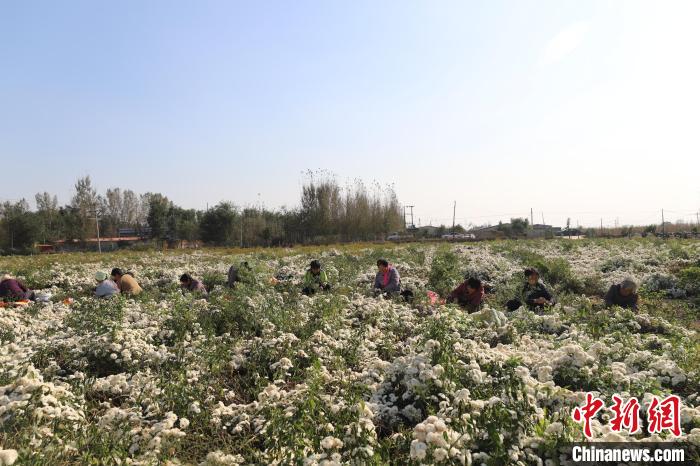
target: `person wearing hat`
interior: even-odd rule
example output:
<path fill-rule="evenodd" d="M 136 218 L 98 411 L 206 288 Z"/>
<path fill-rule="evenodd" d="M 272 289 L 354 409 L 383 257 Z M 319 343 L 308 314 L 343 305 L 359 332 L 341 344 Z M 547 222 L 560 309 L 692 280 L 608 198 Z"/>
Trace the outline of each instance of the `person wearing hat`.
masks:
<path fill-rule="evenodd" d="M 310 267 L 305 274 L 304 281 L 304 288 L 302 289 L 302 293 L 308 296 L 312 295 L 321 290 L 326 291 L 330 290 L 331 287 L 328 280 L 326 272 L 321 269 L 321 265 L 318 260 L 314 260 L 310 263 Z"/>
<path fill-rule="evenodd" d="M 115 282 L 111 280 L 105 272 L 100 271 L 95 274 L 95 279 L 98 283 L 98 284 L 95 290 L 95 296 L 101 298 L 108 298 L 113 296 L 119 293 L 119 288 Z"/>
<path fill-rule="evenodd" d="M 136 295 L 140 294 L 143 290 L 133 276 L 129 273 L 125 273 L 119 268 L 114 268 L 111 273 L 112 280 L 117 284 L 121 293 L 125 294 L 129 294 Z"/>
<path fill-rule="evenodd" d="M 483 284 L 478 278 L 472 277 L 464 277 L 467 279 L 449 294 L 447 298 L 447 303 L 455 303 L 464 308 L 469 312 L 476 312 L 480 308 L 484 298 L 485 292 Z"/>
<path fill-rule="evenodd" d="M 521 293 L 523 302 L 532 310 L 538 309 L 541 310 L 547 305 L 555 305 L 555 299 L 540 280 L 540 274 L 535 268 L 527 268 L 524 273 L 527 280 Z"/>
<path fill-rule="evenodd" d="M 10 274 L 5 274 L 0 277 L 0 301 L 19 301 L 28 300 L 35 301 L 35 295 L 34 291 L 29 289 L 24 283 L 14 278 Z"/>
<path fill-rule="evenodd" d="M 630 278 L 626 278 L 622 283 L 612 285 L 605 296 L 605 307 L 609 308 L 613 306 L 618 306 L 636 311 L 638 308 L 638 302 L 637 285 L 635 281 Z"/>

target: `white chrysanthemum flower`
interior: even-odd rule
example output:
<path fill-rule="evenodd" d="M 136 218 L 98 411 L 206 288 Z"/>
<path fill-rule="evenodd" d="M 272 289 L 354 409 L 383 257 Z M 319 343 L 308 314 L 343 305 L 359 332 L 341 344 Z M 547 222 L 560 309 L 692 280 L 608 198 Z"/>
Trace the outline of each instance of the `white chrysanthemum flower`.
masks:
<path fill-rule="evenodd" d="M 13 465 L 16 461 L 18 457 L 18 452 L 13 449 L 5 449 L 7 450 L 0 449 L 0 466 L 6 466 Z"/>
<path fill-rule="evenodd" d="M 343 442 L 339 439 L 332 436 L 328 436 L 321 440 L 321 447 L 327 450 L 338 449 L 342 448 L 343 446 Z"/>

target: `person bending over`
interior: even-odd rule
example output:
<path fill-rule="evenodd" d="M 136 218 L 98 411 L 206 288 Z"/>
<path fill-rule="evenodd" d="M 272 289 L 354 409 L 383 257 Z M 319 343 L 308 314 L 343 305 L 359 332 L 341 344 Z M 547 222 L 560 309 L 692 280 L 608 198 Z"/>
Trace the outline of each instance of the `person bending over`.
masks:
<path fill-rule="evenodd" d="M 304 281 L 304 288 L 302 289 L 302 293 L 308 296 L 312 295 L 321 290 L 326 291 L 330 290 L 331 287 L 328 280 L 326 272 L 322 270 L 320 262 L 318 260 L 314 260 L 310 263 L 310 267 L 305 274 Z"/>
<path fill-rule="evenodd" d="M 398 270 L 385 259 L 379 259 L 377 262 L 378 271 L 375 278 L 374 287 L 375 292 L 379 293 L 396 294 L 401 292 L 400 276 Z"/>
<path fill-rule="evenodd" d="M 136 295 L 140 294 L 143 290 L 133 276 L 129 273 L 125 273 L 119 268 L 114 268 L 111 273 L 112 280 L 117 284 L 119 288 L 121 293 L 125 294 L 129 294 Z"/>
<path fill-rule="evenodd" d="M 447 299 L 447 303 L 456 303 L 470 312 L 475 312 L 480 308 L 484 298 L 485 292 L 483 285 L 479 279 L 473 277 L 469 277 L 455 289 L 450 294 Z"/>
<path fill-rule="evenodd" d="M 525 269 L 526 282 L 522 291 L 522 298 L 524 303 L 532 310 L 541 310 L 547 305 L 555 305 L 555 299 L 545 286 L 540 280 L 540 273 L 534 268 Z"/>
<path fill-rule="evenodd" d="M 180 277 L 180 286 L 183 292 L 183 293 L 188 292 L 199 293 L 204 297 L 208 297 L 208 292 L 202 282 L 191 277 L 187 272 Z"/>
<path fill-rule="evenodd" d="M 619 284 L 612 285 L 605 296 L 605 307 L 609 308 L 613 306 L 618 306 L 636 311 L 638 308 L 638 302 L 637 285 L 635 281 L 630 278 L 626 278 Z"/>
<path fill-rule="evenodd" d="M 34 301 L 36 297 L 35 292 L 27 287 L 23 282 L 14 278 L 7 273 L 0 278 L 0 301 L 18 301 L 29 300 Z"/>

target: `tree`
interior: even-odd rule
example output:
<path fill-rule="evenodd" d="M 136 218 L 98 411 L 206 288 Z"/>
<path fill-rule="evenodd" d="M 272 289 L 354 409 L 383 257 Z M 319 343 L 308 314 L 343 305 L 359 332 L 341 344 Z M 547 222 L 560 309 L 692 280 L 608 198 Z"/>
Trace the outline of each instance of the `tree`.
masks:
<path fill-rule="evenodd" d="M 84 240 L 96 233 L 96 225 L 94 220 L 96 213 L 101 207 L 101 200 L 92 184 L 90 177 L 86 176 L 77 180 L 75 184 L 75 193 L 71 201 L 71 207 L 77 210 L 80 221 L 79 235 L 78 239 Z"/>
<path fill-rule="evenodd" d="M 28 202 L 23 199 L 15 203 L 5 202 L 0 208 L 0 217 L 2 220 L 2 231 L 4 234 L 2 249 L 12 252 L 18 252 L 22 253 L 31 251 L 35 242 L 39 236 L 40 228 L 36 215 L 30 212 Z"/>
<path fill-rule="evenodd" d="M 78 209 L 70 206 L 66 206 L 59 208 L 58 214 L 59 222 L 62 228 L 61 233 L 64 239 L 68 240 L 81 239 L 83 236 L 83 229 L 82 220 Z"/>
<path fill-rule="evenodd" d="M 169 199 L 161 194 L 157 193 L 148 193 L 145 195 L 148 206 L 147 222 L 151 230 L 151 236 L 160 239 L 165 239 L 168 232 L 168 216 L 173 205 Z"/>
<path fill-rule="evenodd" d="M 235 244 L 235 235 L 234 226 L 239 215 L 236 208 L 230 203 L 226 202 L 222 202 L 203 213 L 199 224 L 199 228 L 202 240 L 210 243 L 222 245 L 230 245 Z"/>
<path fill-rule="evenodd" d="M 40 226 L 39 238 L 44 242 L 59 239 L 60 235 L 59 224 L 58 200 L 55 195 L 51 195 L 47 192 L 35 194 L 35 198 L 37 209 L 37 219 Z"/>
<path fill-rule="evenodd" d="M 176 240 L 182 240 L 193 241 L 198 238 L 199 228 L 197 217 L 197 212 L 193 209 L 187 210 L 176 206 L 172 206 L 169 211 L 168 216 L 168 231 L 167 235 L 169 239 Z"/>
<path fill-rule="evenodd" d="M 513 234 L 517 236 L 524 236 L 526 233 L 527 228 L 528 230 L 529 223 L 528 219 L 524 218 L 511 218 L 511 229 Z"/>
<path fill-rule="evenodd" d="M 121 221 L 122 225 L 137 228 L 139 225 L 139 212 L 141 208 L 139 196 L 131 190 L 125 190 L 122 194 L 122 204 Z"/>

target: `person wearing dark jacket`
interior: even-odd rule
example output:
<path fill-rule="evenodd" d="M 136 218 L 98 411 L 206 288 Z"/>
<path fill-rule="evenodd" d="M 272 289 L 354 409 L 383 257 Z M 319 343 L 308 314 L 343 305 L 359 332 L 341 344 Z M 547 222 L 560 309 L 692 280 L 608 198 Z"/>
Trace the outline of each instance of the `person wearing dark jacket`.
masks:
<path fill-rule="evenodd" d="M 248 281 L 247 279 L 251 276 L 252 269 L 247 261 L 243 261 L 239 267 L 232 265 L 229 269 L 227 276 L 227 286 L 230 288 L 235 288 L 237 283 Z"/>
<path fill-rule="evenodd" d="M 35 300 L 35 293 L 31 290 L 22 282 L 13 278 L 10 275 L 6 274 L 0 278 L 0 301 L 10 301 Z"/>
<path fill-rule="evenodd" d="M 375 277 L 374 286 L 374 292 L 392 294 L 398 293 L 401 291 L 400 276 L 396 268 L 390 264 L 386 259 L 379 259 L 377 262 L 378 271 Z"/>
<path fill-rule="evenodd" d="M 637 284 L 632 279 L 628 278 L 621 283 L 612 285 L 605 296 L 605 307 L 609 308 L 613 306 L 618 306 L 636 311 L 638 308 L 638 303 Z"/>
<path fill-rule="evenodd" d="M 450 294 L 447 298 L 447 303 L 456 303 L 470 312 L 474 312 L 479 309 L 483 301 L 485 293 L 484 287 L 480 280 L 471 276 L 461 284 L 454 290 Z"/>
<path fill-rule="evenodd" d="M 539 272 L 533 268 L 525 269 L 525 275 L 527 279 L 522 291 L 522 300 L 531 310 L 542 309 L 547 305 L 555 305 L 555 299 L 540 280 Z"/>

